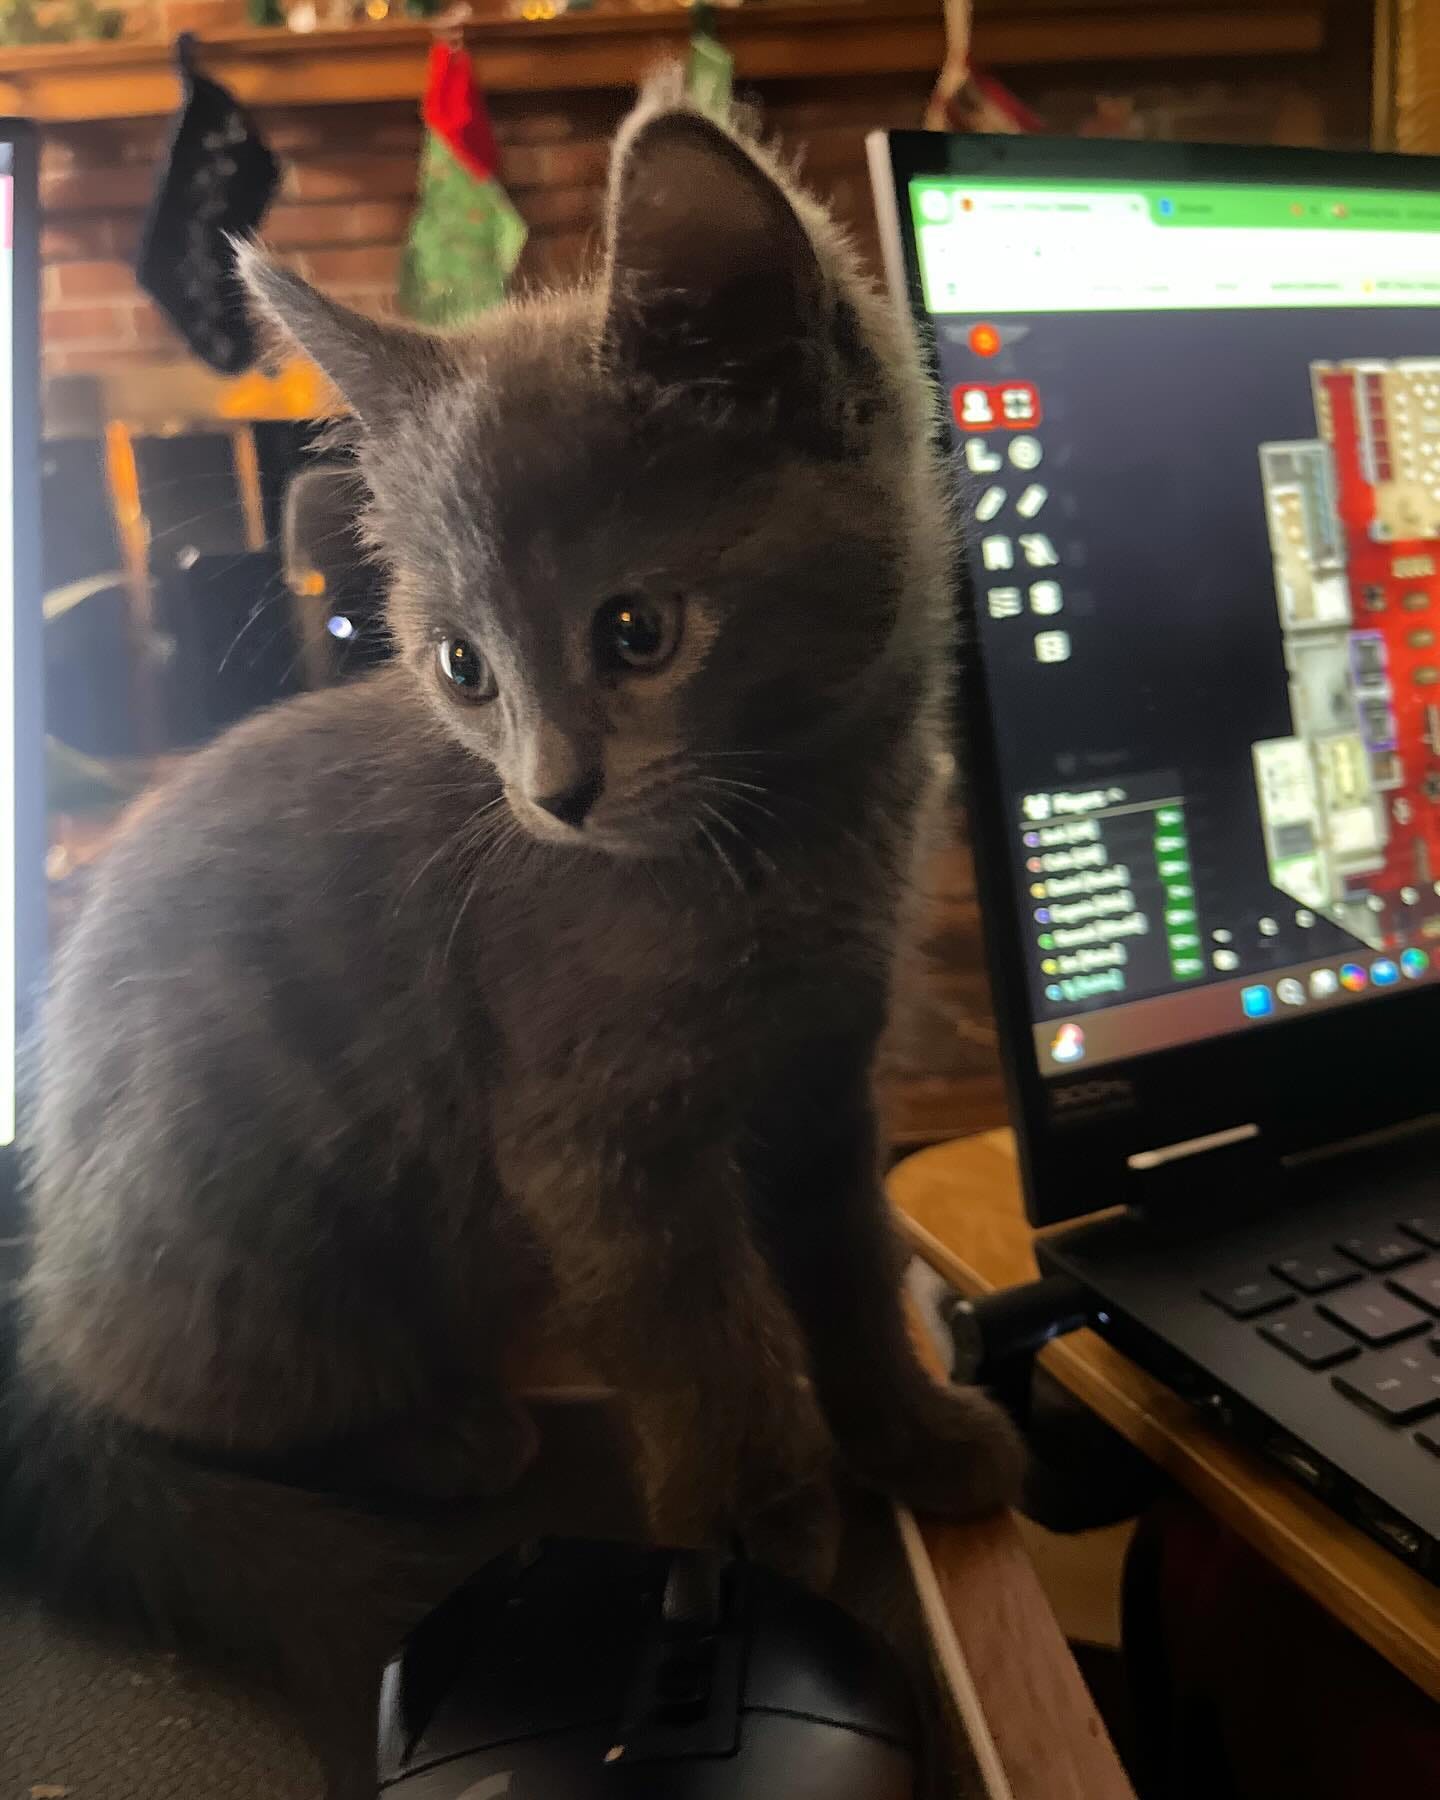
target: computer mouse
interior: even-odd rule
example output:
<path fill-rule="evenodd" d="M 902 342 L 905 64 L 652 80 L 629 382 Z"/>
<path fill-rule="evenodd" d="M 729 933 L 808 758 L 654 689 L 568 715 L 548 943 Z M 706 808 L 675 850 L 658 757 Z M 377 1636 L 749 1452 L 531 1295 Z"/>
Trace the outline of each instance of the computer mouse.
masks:
<path fill-rule="evenodd" d="M 475 1577 L 418 1627 L 386 1670 L 381 1694 L 379 1787 L 397 1800 L 799 1800 L 916 1800 L 920 1764 L 918 1714 L 907 1676 L 892 1650 L 840 1607 L 752 1564 L 696 1553 L 665 1553 L 612 1545 L 565 1543 L 512 1559 Z"/>

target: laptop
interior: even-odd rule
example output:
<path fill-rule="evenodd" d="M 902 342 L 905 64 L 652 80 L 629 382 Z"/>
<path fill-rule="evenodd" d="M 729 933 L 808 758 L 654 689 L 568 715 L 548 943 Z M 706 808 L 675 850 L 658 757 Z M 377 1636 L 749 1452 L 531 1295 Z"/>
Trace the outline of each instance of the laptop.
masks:
<path fill-rule="evenodd" d="M 936 358 L 963 537 L 960 737 L 991 976 L 1031 1222 L 1042 1267 L 1083 1285 L 1096 1329 L 1430 1579 L 1440 1581 L 1440 777 L 1440 160 L 1360 155 L 899 133 L 871 140 L 872 170 L 893 289 L 910 303 Z"/>
<path fill-rule="evenodd" d="M 21 1109 L 17 1076 L 20 1048 L 32 1017 L 42 975 L 46 934 L 42 622 L 39 559 L 39 404 L 37 154 L 33 129 L 24 122 L 0 119 L 0 1241 L 12 1238 L 18 1227 L 17 1114 Z"/>

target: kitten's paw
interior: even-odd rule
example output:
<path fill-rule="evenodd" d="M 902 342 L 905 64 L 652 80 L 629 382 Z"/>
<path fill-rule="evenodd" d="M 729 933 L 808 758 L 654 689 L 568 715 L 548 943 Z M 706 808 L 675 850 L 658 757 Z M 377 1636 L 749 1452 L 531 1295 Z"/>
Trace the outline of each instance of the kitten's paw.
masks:
<path fill-rule="evenodd" d="M 770 1504 L 749 1519 L 741 1533 L 746 1553 L 755 1561 L 817 1592 L 827 1591 L 835 1575 L 843 1523 L 834 1490 L 829 1480 L 816 1480 Z"/>
<path fill-rule="evenodd" d="M 1021 1492 L 1026 1456 L 1019 1433 L 1003 1410 L 978 1389 L 927 1384 L 892 1431 L 877 1443 L 842 1444 L 842 1452 L 858 1476 L 919 1511 L 957 1519 L 973 1517 L 1016 1504 Z"/>

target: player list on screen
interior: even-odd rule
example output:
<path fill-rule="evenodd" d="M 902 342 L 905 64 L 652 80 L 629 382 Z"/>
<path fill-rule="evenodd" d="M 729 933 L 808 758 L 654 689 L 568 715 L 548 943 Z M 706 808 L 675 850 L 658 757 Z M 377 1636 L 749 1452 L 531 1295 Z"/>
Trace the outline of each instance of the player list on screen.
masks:
<path fill-rule="evenodd" d="M 1031 791 L 1020 797 L 1019 841 L 1035 959 L 1046 1002 L 1058 1008 L 1157 992 L 1203 976 L 1206 969 L 1184 806 L 1173 773 L 1125 781 Z"/>

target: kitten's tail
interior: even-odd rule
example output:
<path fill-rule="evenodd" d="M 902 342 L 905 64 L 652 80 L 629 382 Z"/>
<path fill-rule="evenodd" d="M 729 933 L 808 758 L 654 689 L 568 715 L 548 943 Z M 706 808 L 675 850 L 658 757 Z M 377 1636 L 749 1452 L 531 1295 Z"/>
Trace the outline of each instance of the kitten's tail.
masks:
<path fill-rule="evenodd" d="M 396 1511 L 364 1510 L 325 1494 L 206 1465 L 113 1417 L 87 1414 L 30 1390 L 12 1366 L 4 1402 L 5 1425 L 0 1473 L 0 1553 L 6 1584 L 82 1623 L 108 1625 L 152 1644 L 258 1676 L 301 1697 L 312 1710 L 352 1705 L 358 1684 L 372 1701 L 378 1667 L 410 1626 L 469 1575 L 522 1542 L 546 1535 L 627 1536 L 634 1530 L 633 1500 L 620 1482 L 608 1497 L 594 1473 L 614 1465 L 613 1421 L 586 1407 L 547 1408 L 540 1458 L 509 1492 L 496 1500 Z M 576 1524 L 577 1492 L 585 1494 L 585 1527 Z"/>
<path fill-rule="evenodd" d="M 5 1465 L 0 1473 L 0 1537 L 7 1581 L 68 1615 L 137 1632 L 160 1647 L 185 1651 L 234 1650 L 273 1669 L 288 1662 L 287 1613 L 312 1613 L 324 1605 L 315 1574 L 323 1570 L 333 1590 L 342 1578 L 370 1595 L 378 1612 L 392 1613 L 388 1562 L 402 1549 L 391 1530 L 381 1531 L 315 1493 L 191 1462 L 164 1444 L 111 1417 L 81 1412 L 31 1393 L 20 1378 L 6 1396 Z"/>

